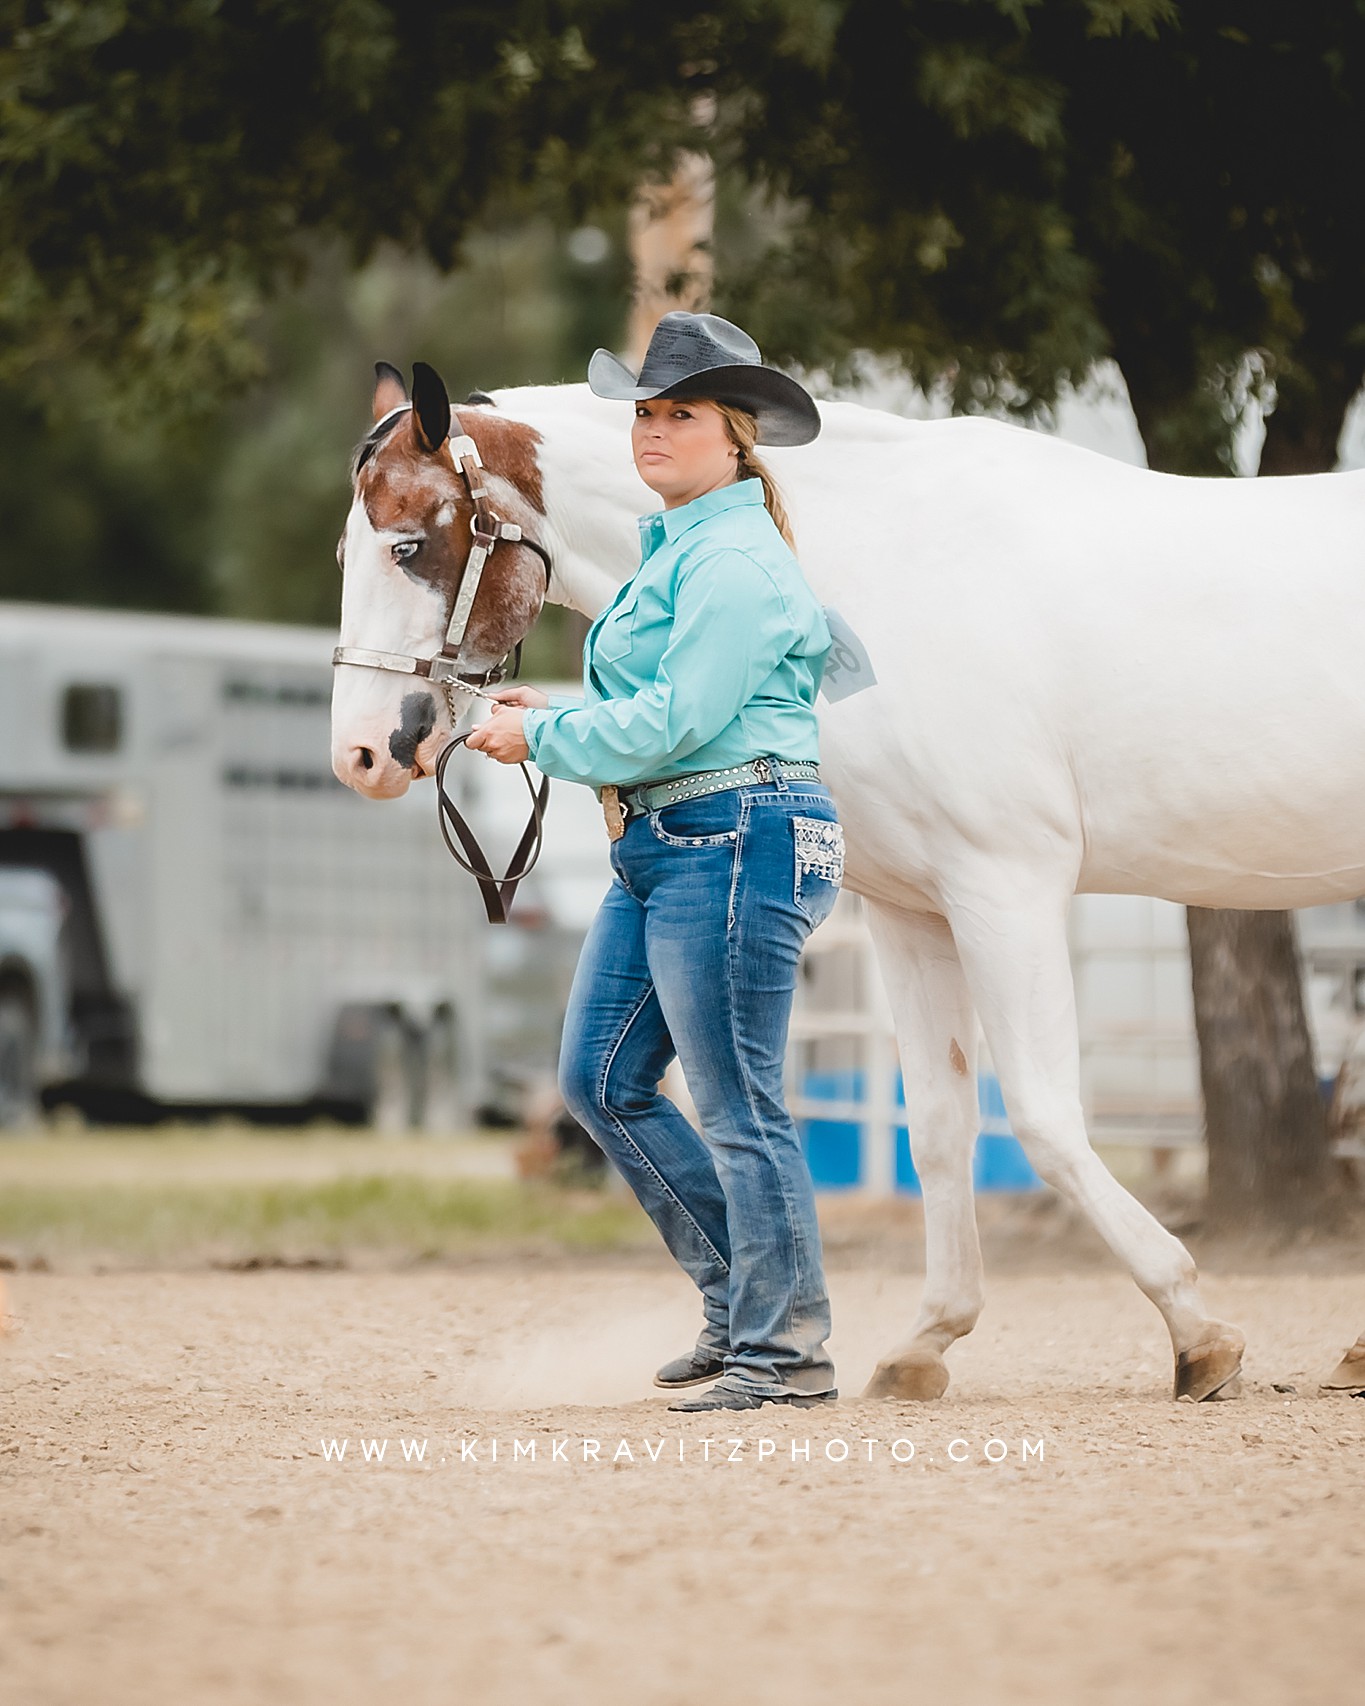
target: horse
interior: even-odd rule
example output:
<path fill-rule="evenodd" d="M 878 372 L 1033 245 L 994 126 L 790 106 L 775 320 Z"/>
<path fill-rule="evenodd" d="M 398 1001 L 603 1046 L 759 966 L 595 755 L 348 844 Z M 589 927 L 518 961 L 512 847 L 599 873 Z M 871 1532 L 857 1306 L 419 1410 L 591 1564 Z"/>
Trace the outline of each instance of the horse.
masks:
<path fill-rule="evenodd" d="M 1177 1399 L 1235 1396 L 1245 1336 L 1205 1309 L 1192 1256 L 1108 1171 L 1086 1138 L 1066 918 L 1074 892 L 1138 893 L 1201 906 L 1280 909 L 1343 900 L 1365 893 L 1365 573 L 1365 472 L 1252 480 L 1179 478 L 1136 468 L 1021 427 L 976 417 L 914 422 L 849 402 L 823 402 L 821 436 L 807 448 L 772 452 L 810 585 L 864 641 L 877 684 L 819 708 L 822 768 L 847 833 L 846 885 L 863 897 L 894 1017 L 914 1163 L 923 1189 L 926 1283 L 908 1335 L 881 1360 L 864 1395 L 927 1401 L 948 1390 L 947 1349 L 974 1326 L 984 1302 L 970 1163 L 978 1127 L 975 1057 L 979 1017 L 1016 1135 L 1040 1176 L 1084 1213 L 1162 1315 L 1172 1340 Z M 490 561 L 461 652 L 470 680 L 485 680 L 549 598 L 594 616 L 637 567 L 636 517 L 658 503 L 630 466 L 627 413 L 576 385 L 505 389 L 453 412 L 439 377 L 418 365 L 411 400 L 393 369 L 381 371 L 342 541 L 342 647 L 424 659 L 440 652 L 469 547 L 472 474 L 490 505 L 548 553 L 549 570 L 514 538 Z M 332 717 L 335 774 L 365 796 L 390 799 L 431 771 L 468 701 L 376 667 L 337 667 Z M 1365 1335 L 1324 1384 L 1365 1388 Z M 450 432 L 479 448 L 484 468 L 448 449 Z"/>

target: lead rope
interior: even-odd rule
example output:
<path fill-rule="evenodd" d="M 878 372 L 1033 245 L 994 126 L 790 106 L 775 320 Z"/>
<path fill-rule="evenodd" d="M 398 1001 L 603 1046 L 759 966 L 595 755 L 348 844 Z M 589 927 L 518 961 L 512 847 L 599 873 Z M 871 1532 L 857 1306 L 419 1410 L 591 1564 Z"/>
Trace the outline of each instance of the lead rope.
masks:
<path fill-rule="evenodd" d="M 550 778 L 543 775 L 538 789 L 525 762 L 518 764 L 531 797 L 531 815 L 503 876 L 498 879 L 468 822 L 445 790 L 445 770 L 454 751 L 467 740 L 467 735 L 458 735 L 441 751 L 435 766 L 439 826 L 449 852 L 478 882 L 489 924 L 507 923 L 518 883 L 534 868 L 543 844 L 545 811 L 548 803 Z M 463 855 L 455 845 L 456 837 L 464 851 Z"/>
<path fill-rule="evenodd" d="M 531 814 L 503 877 L 497 878 L 474 832 L 445 789 L 445 770 L 454 751 L 468 739 L 459 734 L 441 751 L 435 766 L 439 826 L 448 851 L 478 882 L 489 924 L 507 923 L 517 886 L 536 864 L 544 842 L 544 816 L 548 804 L 549 778 L 543 775 L 538 789 L 525 762 L 518 764 L 531 799 Z M 475 443 L 465 432 L 454 409 L 450 412 L 454 433 L 448 441 L 452 461 L 465 485 L 475 510 L 471 523 L 472 544 L 453 607 L 441 655 L 453 657 L 456 668 L 483 570 L 500 541 L 522 544 L 541 557 L 549 587 L 552 566 L 547 551 L 534 541 L 525 538 L 519 525 L 506 522 L 493 512 L 482 477 L 482 461 Z M 498 705 L 493 695 L 456 677 L 443 680 L 453 727 L 457 720 L 454 692 L 461 691 Z M 455 847 L 457 838 L 465 854 Z M 516 649 L 519 666 L 520 642 Z"/>

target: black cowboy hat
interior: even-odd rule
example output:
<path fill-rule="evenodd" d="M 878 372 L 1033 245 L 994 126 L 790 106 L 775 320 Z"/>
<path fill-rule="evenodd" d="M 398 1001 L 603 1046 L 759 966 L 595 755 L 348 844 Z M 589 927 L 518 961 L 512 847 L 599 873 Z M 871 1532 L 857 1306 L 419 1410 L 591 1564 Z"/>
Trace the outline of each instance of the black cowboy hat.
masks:
<path fill-rule="evenodd" d="M 595 394 L 608 399 L 638 401 L 661 397 L 707 399 L 737 406 L 756 416 L 758 443 L 791 447 L 811 442 L 820 432 L 821 420 L 813 399 L 796 380 L 762 363 L 758 345 L 740 327 L 714 315 L 675 311 L 664 314 L 654 332 L 637 376 L 608 350 L 599 348 L 590 359 L 587 382 Z"/>

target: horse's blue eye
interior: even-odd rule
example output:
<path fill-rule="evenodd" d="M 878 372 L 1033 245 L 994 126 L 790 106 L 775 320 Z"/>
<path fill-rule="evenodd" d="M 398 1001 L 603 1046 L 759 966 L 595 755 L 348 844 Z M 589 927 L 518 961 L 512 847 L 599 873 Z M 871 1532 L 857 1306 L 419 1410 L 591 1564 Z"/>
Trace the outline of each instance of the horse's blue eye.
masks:
<path fill-rule="evenodd" d="M 420 541 L 412 540 L 398 541 L 391 547 L 392 557 L 397 562 L 404 562 L 416 555 L 420 547 Z"/>

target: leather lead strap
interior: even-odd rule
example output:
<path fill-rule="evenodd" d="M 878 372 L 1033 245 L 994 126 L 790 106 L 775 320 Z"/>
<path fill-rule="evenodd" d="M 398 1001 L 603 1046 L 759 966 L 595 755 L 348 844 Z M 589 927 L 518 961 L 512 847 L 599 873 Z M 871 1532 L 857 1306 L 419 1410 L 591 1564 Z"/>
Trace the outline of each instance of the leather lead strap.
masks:
<path fill-rule="evenodd" d="M 435 763 L 439 824 L 449 852 L 477 880 L 489 924 L 507 923 L 517 886 L 535 865 L 543 843 L 544 816 L 549 794 L 549 778 L 543 776 L 537 789 L 524 762 L 519 766 L 531 797 L 531 815 L 502 878 L 497 878 L 473 830 L 445 790 L 445 771 L 451 755 L 468 737 L 459 734 L 445 747 Z M 463 856 L 454 843 L 457 838 L 464 851 Z"/>

